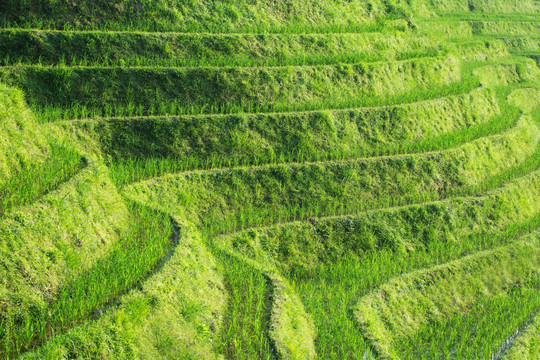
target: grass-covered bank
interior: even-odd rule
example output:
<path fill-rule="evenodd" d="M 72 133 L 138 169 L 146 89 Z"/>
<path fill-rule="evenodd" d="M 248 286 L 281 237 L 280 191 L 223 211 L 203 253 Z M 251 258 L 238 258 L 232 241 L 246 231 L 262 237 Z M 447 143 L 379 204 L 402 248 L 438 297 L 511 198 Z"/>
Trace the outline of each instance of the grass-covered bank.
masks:
<path fill-rule="evenodd" d="M 288 162 L 341 160 L 386 154 L 427 151 L 450 147 L 490 133 L 496 133 L 512 125 L 517 118 L 517 110 L 508 105 L 504 99 L 508 92 L 504 91 L 497 94 L 487 88 L 474 90 L 466 94 L 409 104 L 374 108 L 267 114 L 247 114 L 216 116 L 191 116 L 164 118 L 144 118 L 93 120 L 62 124 L 71 131 L 84 130 L 99 140 L 102 151 L 109 158 L 112 174 L 116 183 L 121 185 L 170 172 L 177 172 L 233 166 L 244 166 Z"/>
<path fill-rule="evenodd" d="M 168 262 L 139 287 L 122 296 L 116 305 L 96 320 L 84 321 L 62 335 L 53 338 L 43 346 L 22 356 L 21 359 L 51 359 L 68 358 L 72 356 L 87 358 L 117 358 L 126 359 L 137 358 L 168 359 L 175 357 L 185 359 L 219 359 L 213 348 L 219 345 L 224 314 L 226 307 L 226 290 L 223 277 L 220 273 L 215 259 L 202 242 L 201 236 L 192 226 L 176 218 L 179 232 L 179 242 Z"/>
<path fill-rule="evenodd" d="M 385 358 L 400 359 L 409 357 L 400 346 L 399 342 L 412 336 L 418 336 L 410 341 L 415 343 L 415 347 L 407 346 L 413 357 L 428 358 L 455 351 L 456 346 L 460 351 L 465 351 L 462 356 L 476 356 L 483 359 L 494 353 L 502 342 L 515 331 L 515 327 L 526 320 L 531 311 L 538 308 L 540 300 L 538 296 L 538 233 L 532 233 L 527 241 L 470 256 L 445 265 L 402 276 L 384 285 L 377 291 L 361 299 L 357 306 L 356 315 L 361 327 L 373 344 L 378 354 Z M 461 326 L 465 329 L 468 325 L 469 319 L 457 315 L 465 311 L 471 311 L 470 318 L 479 317 L 489 323 L 496 316 L 508 317 L 507 312 L 515 314 L 502 334 L 497 334 L 495 326 L 471 333 L 472 339 L 459 331 Z M 430 321 L 441 321 L 441 326 L 450 326 L 453 321 L 459 322 L 452 329 L 456 335 L 447 336 L 444 329 L 435 333 L 422 333 L 422 326 L 427 326 Z M 491 300 L 491 306 L 498 310 L 484 313 L 480 311 L 484 297 Z M 511 307 L 506 297 L 519 296 L 523 302 L 523 307 Z M 467 349 L 469 341 L 480 341 L 485 348 Z M 389 318 L 387 313 L 397 311 L 403 314 L 403 318 Z M 442 350 L 436 347 L 440 344 L 429 336 L 435 336 L 442 346 Z M 422 344 L 426 344 L 428 353 L 423 353 Z M 488 337 L 480 331 L 487 331 L 492 336 Z M 524 288 L 514 290 L 511 285 Z M 478 319 L 470 320 L 478 324 Z M 449 316 L 449 321 L 442 323 Z"/>
<path fill-rule="evenodd" d="M 211 226 L 217 232 L 232 231 L 251 226 L 259 226 L 306 216 L 346 213 L 377 208 L 429 201 L 474 191 L 486 191 L 481 184 L 507 171 L 510 176 L 520 163 L 537 162 L 536 151 L 538 139 L 538 127 L 526 117 L 520 121 L 520 125 L 501 134 L 479 139 L 451 150 L 436 153 L 377 158 L 328 163 L 311 163 L 264 166 L 253 168 L 191 172 L 163 177 L 158 180 L 147 181 L 126 188 L 126 194 L 140 201 Z M 489 147 L 491 156 L 483 156 Z"/>
<path fill-rule="evenodd" d="M 83 118 L 93 116 L 111 116 L 219 113 L 289 109 L 293 106 L 298 109 L 324 104 L 328 107 L 343 107 L 349 104 L 375 105 L 386 97 L 407 98 L 412 90 L 416 96 L 447 88 L 467 88 L 468 83 L 461 80 L 460 61 L 451 56 L 378 63 L 317 66 L 259 67 L 249 68 L 175 68 L 141 67 L 134 68 L 112 67 L 53 67 L 31 66 L 0 68 L 0 80 L 23 89 L 33 107 L 46 110 L 41 116 L 49 119 L 62 118 Z"/>
<path fill-rule="evenodd" d="M 74 279 L 66 279 L 46 303 L 31 307 L 25 312 L 12 312 L 10 308 L 0 319 L 1 337 L 0 358 L 14 358 L 36 346 L 40 345 L 52 337 L 57 336 L 79 323 L 94 316 L 98 316 L 117 300 L 122 294 L 141 284 L 158 266 L 174 248 L 174 235 L 168 215 L 135 205 L 129 209 L 130 214 L 126 230 L 104 255 L 99 258 L 89 267 L 80 271 Z"/>
<path fill-rule="evenodd" d="M 282 3 L 265 0 L 255 3 L 247 1 L 218 3 L 203 1 L 184 2 L 172 1 L 156 3 L 148 0 L 137 1 L 131 0 L 123 0 L 112 3 L 105 1 L 85 1 L 79 4 L 59 3 L 47 0 L 31 0 L 21 1 L 7 0 L 0 6 L 0 26 L 7 27 L 69 29 L 100 29 L 130 31 L 226 32 L 307 32 L 315 30 L 327 32 L 352 31 L 378 31 L 384 29 L 384 19 L 404 19 L 408 15 L 406 2 L 399 0 L 397 4 L 377 0 L 367 4 L 358 0 L 345 3 L 289 0 Z"/>
<path fill-rule="evenodd" d="M 2 126 L 0 130 L 0 186 L 4 186 L 4 184 L 12 178 L 16 177 L 23 167 L 30 167 L 43 162 L 46 157 L 49 150 L 46 138 L 40 131 L 34 117 L 25 104 L 23 93 L 19 90 L 0 84 L 0 119 Z"/>
<path fill-rule="evenodd" d="M 351 309 L 358 297 L 385 283 L 391 277 L 417 269 L 424 268 L 458 259 L 465 254 L 470 254 L 504 244 L 538 227 L 539 223 L 539 209 L 536 200 L 538 193 L 538 176 L 521 179 L 483 197 L 474 197 L 387 210 L 380 210 L 363 214 L 297 222 L 250 230 L 221 238 L 218 243 L 247 258 L 274 265 L 291 280 L 307 311 L 315 322 L 317 333 L 315 344 L 318 356 L 329 358 L 360 358 L 363 354 L 371 352 L 371 345 L 364 340 L 352 315 Z M 531 192 L 523 193 L 521 189 L 537 189 Z M 352 339 L 346 342 L 342 341 L 344 337 Z"/>
<path fill-rule="evenodd" d="M 507 350 L 503 354 L 502 359 L 509 360 L 514 360 L 521 359 L 530 360 L 534 359 L 540 355 L 540 331 L 539 327 L 540 323 L 540 318 L 537 311 L 534 317 L 522 330 L 518 335 L 517 339 L 515 339 Z"/>
<path fill-rule="evenodd" d="M 446 45 L 428 37 L 411 36 L 398 32 L 383 34 L 379 33 L 305 34 L 206 34 L 103 32 L 71 32 L 20 30 L 12 30 L 0 30 L 0 57 L 4 66 L 15 65 L 92 66 L 165 66 L 170 67 L 237 66 L 329 65 L 343 62 L 352 63 L 394 60 L 402 60 L 410 58 L 438 56 L 446 54 L 449 50 Z"/>

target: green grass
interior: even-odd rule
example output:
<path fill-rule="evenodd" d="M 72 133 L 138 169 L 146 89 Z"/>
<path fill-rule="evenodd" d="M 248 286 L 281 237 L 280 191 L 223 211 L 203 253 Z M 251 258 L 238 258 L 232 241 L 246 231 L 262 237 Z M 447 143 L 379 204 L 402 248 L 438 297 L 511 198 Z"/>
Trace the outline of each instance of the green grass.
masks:
<path fill-rule="evenodd" d="M 537 279 L 525 279 L 525 281 L 510 285 L 505 294 L 492 298 L 480 299 L 468 310 L 466 315 L 461 314 L 453 316 L 443 321 L 435 321 L 427 325 L 411 338 L 402 341 L 397 345 L 401 358 L 408 359 L 458 358 L 475 359 L 485 359 L 497 353 L 506 340 L 516 331 L 520 330 L 528 321 L 531 314 L 538 312 L 540 308 L 540 290 Z"/>
<path fill-rule="evenodd" d="M 223 253 L 221 257 L 226 281 L 226 286 L 229 296 L 229 303 L 222 331 L 221 345 L 218 346 L 218 352 L 229 358 L 236 359 L 275 359 L 277 355 L 269 335 L 270 316 L 273 298 L 273 286 L 268 278 L 262 273 L 251 266 Z"/>
<path fill-rule="evenodd" d="M 259 166 L 265 164 L 304 162 L 341 161 L 359 158 L 428 152 L 452 148 L 481 137 L 501 132 L 516 123 L 519 110 L 503 101 L 496 102 L 488 97 L 482 103 L 476 95 L 474 104 L 466 102 L 468 110 L 461 110 L 465 97 L 437 100 L 416 105 L 345 111 L 331 114 L 323 112 L 250 116 L 231 116 L 221 119 L 205 117 L 197 118 L 114 120 L 106 123 L 93 121 L 75 125 L 96 133 L 106 154 L 110 156 L 111 179 L 119 186 L 167 174 L 202 169 L 207 170 L 230 167 Z M 181 136 L 185 131 L 190 133 L 191 143 L 171 141 L 173 136 Z M 436 128 L 432 128 L 421 119 L 425 116 L 429 120 L 440 117 Z M 207 149 L 201 149 L 199 155 L 189 155 L 202 142 Z M 508 90 L 500 94 L 499 99 L 506 97 Z M 494 116 L 499 110 L 499 103 L 503 109 L 500 115 Z M 369 123 L 373 133 L 365 133 Z M 147 153 L 162 156 L 146 158 Z M 451 124 L 454 120 L 465 124 Z M 440 112 L 439 107 L 446 109 Z M 325 141 L 319 142 L 322 137 Z"/>
<path fill-rule="evenodd" d="M 37 112 L 39 119 L 77 118 L 123 116 L 167 115 L 304 110 L 327 108 L 347 108 L 418 100 L 450 93 L 456 94 L 472 90 L 475 78 L 461 79 L 460 62 L 451 56 L 388 62 L 308 67 L 214 68 L 170 68 L 148 67 L 127 68 L 117 67 L 51 67 L 31 66 L 0 68 L 0 80 L 23 89 L 28 96 L 31 106 L 43 109 Z"/>
<path fill-rule="evenodd" d="M 384 20 L 407 18 L 410 10 L 406 4 L 391 4 L 378 0 L 368 4 L 358 0 L 342 3 L 292 0 L 285 4 L 278 4 L 272 1 L 264 0 L 258 3 L 239 2 L 214 3 L 205 1 L 158 3 L 147 0 L 121 0 L 114 4 L 103 1 L 82 3 L 78 6 L 46 0 L 30 0 L 20 1 L 6 0 L 0 7 L 0 27 L 46 28 L 61 29 L 101 29 L 127 31 L 233 32 L 300 32 L 379 31 L 384 29 Z"/>
<path fill-rule="evenodd" d="M 125 292 L 142 283 L 146 278 L 173 249 L 173 232 L 169 217 L 164 214 L 133 205 L 128 233 L 123 234 L 107 255 L 98 260 L 93 266 L 81 272 L 72 280 L 67 280 L 58 290 L 51 302 L 40 308 L 30 309 L 28 313 L 3 314 L 0 318 L 0 358 L 13 358 L 55 336 L 61 334 L 78 323 L 94 315 L 99 315 L 98 311 L 103 311 Z"/>
<path fill-rule="evenodd" d="M 157 66 L 174 67 L 185 66 L 190 67 L 213 66 L 224 67 L 245 66 L 324 65 L 380 61 L 393 59 L 398 60 L 428 56 L 438 56 L 446 54 L 449 50 L 443 44 L 427 37 L 411 37 L 398 32 L 383 35 L 379 33 L 309 34 L 283 34 L 279 35 L 263 34 L 205 34 L 102 32 L 23 31 L 22 30 L 0 30 L 0 55 L 3 66 L 37 65 L 66 66 Z"/>
<path fill-rule="evenodd" d="M 466 254 L 489 248 L 496 242 L 489 241 L 484 237 L 478 237 L 468 243 L 462 243 L 458 245 L 450 243 L 432 243 L 425 248 L 405 253 L 383 250 L 360 258 L 356 257 L 340 259 L 331 263 L 321 265 L 309 271 L 300 271 L 290 275 L 297 291 L 316 324 L 318 335 L 316 342 L 317 353 L 319 357 L 333 359 L 362 359 L 366 356 L 374 356 L 371 344 L 364 337 L 353 317 L 351 309 L 357 299 L 383 284 L 391 278 L 403 273 L 444 263 L 461 257 Z"/>
<path fill-rule="evenodd" d="M 234 1 L 122 0 L 108 1 L 6 0 L 0 3 L 0 81 L 20 90 L 0 86 L 0 359 L 63 359 L 278 359 L 282 360 L 412 358 L 488 358 L 494 354 L 520 359 L 537 358 L 538 264 L 540 122 L 536 36 L 540 11 L 537 0 L 468 0 Z"/>
<path fill-rule="evenodd" d="M 27 205 L 33 202 L 45 194 L 56 189 L 63 183 L 73 177 L 81 168 L 85 166 L 86 160 L 77 153 L 75 149 L 65 145 L 52 143 L 50 146 L 50 153 L 44 162 L 39 164 L 22 168 L 15 177 L 11 177 L 8 181 L 0 185 L 0 216 L 7 212 L 12 208 Z"/>
<path fill-rule="evenodd" d="M 538 271 L 538 234 L 534 233 L 523 241 L 493 250 L 481 252 L 446 264 L 396 277 L 360 300 L 355 306 L 355 316 L 362 330 L 371 341 L 377 353 L 382 357 L 394 359 L 402 359 L 400 341 L 417 335 L 422 336 L 422 328 L 431 322 L 443 322 L 447 319 L 456 319 L 459 314 L 466 314 L 485 298 L 494 299 L 507 293 L 512 285 L 520 282 L 527 286 L 531 275 Z M 529 309 L 532 310 L 538 307 L 538 295 L 533 286 L 529 291 L 531 295 Z M 509 335 L 515 331 L 514 324 L 508 323 L 509 327 L 501 332 Z M 522 310 L 514 310 L 515 318 L 525 320 Z M 483 359 L 487 353 L 481 353 L 482 349 L 475 348 L 474 352 Z M 489 336 L 484 344 L 491 348 Z M 491 339 L 499 339 L 502 344 L 501 335 L 496 335 Z M 403 316 L 391 317 L 397 312 Z M 446 354 L 452 349 L 443 349 Z M 432 345 L 436 344 L 426 339 Z"/>
<path fill-rule="evenodd" d="M 11 178 L 16 177 L 18 172 L 24 167 L 31 167 L 44 161 L 49 150 L 46 138 L 41 132 L 33 116 L 26 106 L 22 92 L 13 88 L 0 84 L 0 121 L 2 125 L 0 129 L 0 187 Z"/>
<path fill-rule="evenodd" d="M 537 358 L 540 353 L 540 333 L 539 329 L 540 319 L 537 312 L 534 317 L 526 327 L 521 329 L 522 331 L 510 346 L 510 348 L 505 351 L 502 358 L 507 360 L 522 359 L 533 360 L 531 359 Z"/>
<path fill-rule="evenodd" d="M 384 210 L 351 216 L 322 219 L 285 224 L 263 229 L 248 230 L 225 238 L 224 242 L 234 250 L 250 259 L 256 259 L 264 263 L 265 255 L 290 279 L 317 327 L 316 347 L 318 356 L 329 358 L 362 358 L 363 354 L 370 351 L 370 345 L 362 338 L 350 310 L 355 300 L 380 285 L 393 276 L 413 270 L 447 262 L 475 252 L 503 244 L 539 226 L 538 208 L 534 200 L 537 196 L 535 192 L 524 194 L 521 189 L 530 189 L 536 186 L 524 179 L 486 196 L 407 207 L 402 209 Z M 344 336 L 349 340 L 343 343 Z"/>
<path fill-rule="evenodd" d="M 125 194 L 169 212 L 199 220 L 204 226 L 211 225 L 215 232 L 232 231 L 251 226 L 261 226 L 290 219 L 352 212 L 422 202 L 490 189 L 482 186 L 484 182 L 508 169 L 508 176 L 519 174 L 519 168 L 514 168 L 529 158 L 532 166 L 539 161 L 534 154 L 537 147 L 536 126 L 523 121 L 522 125 L 500 135 L 480 139 L 457 148 L 432 154 L 412 155 L 340 162 L 295 164 L 196 172 L 163 177 L 157 181 L 150 181 L 127 187 Z M 492 156 L 484 157 L 486 147 L 491 148 Z M 512 143 L 521 148 L 521 155 L 512 148 Z M 522 147 L 527 142 L 530 148 Z"/>

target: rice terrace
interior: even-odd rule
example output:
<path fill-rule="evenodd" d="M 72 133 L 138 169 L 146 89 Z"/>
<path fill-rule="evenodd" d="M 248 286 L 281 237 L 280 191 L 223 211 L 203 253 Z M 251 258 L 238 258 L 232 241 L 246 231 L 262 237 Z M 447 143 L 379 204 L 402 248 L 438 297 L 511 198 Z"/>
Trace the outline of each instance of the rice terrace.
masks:
<path fill-rule="evenodd" d="M 540 360 L 540 0 L 0 0 L 0 360 L 115 359 L 409 360 L 432 359 Z"/>

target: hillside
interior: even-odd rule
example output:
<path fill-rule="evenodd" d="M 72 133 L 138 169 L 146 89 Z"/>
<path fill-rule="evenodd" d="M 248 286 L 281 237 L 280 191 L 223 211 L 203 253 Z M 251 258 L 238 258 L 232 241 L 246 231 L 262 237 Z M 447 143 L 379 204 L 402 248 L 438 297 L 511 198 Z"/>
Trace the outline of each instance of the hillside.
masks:
<path fill-rule="evenodd" d="M 470 359 L 537 360 L 540 352 L 540 0 L 250 0 L 246 1 L 168 0 L 4 0 L 0 2 L 0 338 L 0 359 L 291 359 Z"/>

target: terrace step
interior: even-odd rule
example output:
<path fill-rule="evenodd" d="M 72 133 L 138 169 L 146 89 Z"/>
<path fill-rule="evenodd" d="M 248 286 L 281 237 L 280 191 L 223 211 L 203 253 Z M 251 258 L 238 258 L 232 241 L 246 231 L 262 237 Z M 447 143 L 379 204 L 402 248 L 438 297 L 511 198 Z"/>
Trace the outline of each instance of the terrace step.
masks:
<path fill-rule="evenodd" d="M 540 340 L 540 314 L 537 313 L 528 325 L 517 334 L 517 336 L 506 350 L 500 357 L 500 359 L 507 360 L 534 360 L 540 353 L 540 349 L 538 345 Z"/>
<path fill-rule="evenodd" d="M 438 34 L 448 36 L 452 38 L 467 38 L 473 36 L 491 36 L 495 37 L 522 36 L 537 36 L 540 30 L 540 21 L 531 21 L 527 22 L 521 21 L 463 21 L 459 20 L 455 21 L 426 21 L 421 23 L 422 34 Z"/>
<path fill-rule="evenodd" d="M 30 167 L 43 162 L 50 150 L 48 146 L 46 138 L 40 133 L 37 125 L 31 113 L 25 105 L 22 92 L 6 86 L 2 84 L 0 87 L 0 120 L 1 124 L 0 131 L 0 188 L 4 188 L 6 183 L 17 175 L 23 168 Z"/>
<path fill-rule="evenodd" d="M 69 132 L 82 131 L 89 134 L 99 142 L 102 152 L 109 158 L 112 165 L 129 168 L 133 165 L 141 166 L 148 159 L 147 165 L 169 162 L 172 167 L 167 171 L 194 170 L 198 168 L 217 168 L 229 165 L 250 165 L 281 162 L 333 160 L 401 153 L 427 151 L 455 146 L 478 137 L 498 132 L 515 124 L 519 111 L 499 105 L 499 96 L 490 88 L 478 88 L 468 93 L 403 105 L 369 108 L 264 114 L 218 115 L 165 117 L 118 118 L 72 121 L 61 124 Z"/>
<path fill-rule="evenodd" d="M 53 107 L 68 113 L 71 107 L 82 112 L 75 117 L 84 117 L 97 111 L 110 116 L 116 108 L 122 108 L 129 114 L 145 115 L 158 113 L 188 111 L 200 112 L 233 109 L 237 111 L 249 111 L 249 107 L 258 109 L 271 108 L 275 111 L 280 107 L 299 107 L 306 103 L 322 103 L 331 107 L 333 102 L 342 106 L 352 99 L 357 103 L 372 104 L 382 100 L 416 95 L 433 92 L 433 89 L 464 86 L 461 77 L 460 62 L 453 57 L 437 57 L 385 63 L 359 64 L 351 65 L 249 68 L 105 68 L 79 67 L 67 68 L 27 66 L 7 68 L 0 68 L 0 80 L 24 89 L 33 108 Z"/>
<path fill-rule="evenodd" d="M 426 325 L 451 321 L 457 316 L 462 317 L 476 303 L 483 300 L 493 301 L 512 295 L 512 288 L 524 281 L 538 268 L 540 256 L 540 233 L 533 233 L 522 241 L 507 246 L 466 257 L 450 263 L 425 270 L 404 275 L 388 282 L 375 292 L 361 299 L 355 307 L 355 314 L 364 333 L 371 341 L 380 356 L 393 359 L 400 359 L 410 355 L 420 358 L 428 358 L 441 351 L 453 351 L 457 349 L 439 349 L 438 346 L 445 341 L 427 333 Z M 524 298 L 526 307 L 521 308 L 520 318 L 525 321 L 530 315 L 529 311 L 540 304 L 540 298 L 536 295 L 538 290 L 533 283 L 520 292 L 517 299 Z M 490 333 L 496 333 L 498 327 L 491 327 L 487 329 L 479 329 L 470 336 L 484 336 Z M 415 346 L 407 348 L 408 354 L 403 354 L 405 345 L 409 341 L 415 341 Z M 480 313 L 477 322 L 493 314 Z M 431 346 L 422 342 L 421 335 L 425 335 L 425 341 L 432 341 Z M 509 336 L 515 328 L 504 328 Z M 494 353 L 500 344 L 496 343 L 490 350 Z M 483 352 L 483 356 L 487 357 L 492 354 Z M 481 341 L 494 341 L 485 337 Z M 464 349 L 459 349 L 461 357 Z M 424 349 L 430 352 L 424 353 Z M 506 337 L 499 340 L 504 341 Z"/>
<path fill-rule="evenodd" d="M 536 170 L 521 177 L 513 179 L 499 187 L 481 195 L 451 198 L 445 200 L 342 214 L 336 214 L 329 216 L 305 218 L 298 220 L 242 230 L 231 234 L 217 235 L 211 240 L 219 247 L 261 264 L 273 264 L 283 275 L 295 271 L 308 272 L 319 266 L 331 264 L 352 255 L 364 256 L 370 253 L 387 249 L 398 252 L 404 250 L 410 251 L 422 249 L 438 242 L 467 242 L 476 237 L 515 238 L 522 230 L 540 227 L 540 170 Z"/>
<path fill-rule="evenodd" d="M 435 153 L 416 155 L 406 155 L 340 162 L 291 164 L 181 173 L 143 182 L 126 187 L 124 193 L 133 199 L 206 225 L 213 224 L 217 229 L 227 224 L 235 228 L 255 225 L 293 216 L 300 212 L 308 214 L 331 213 L 341 209 L 360 211 L 372 208 L 415 202 L 422 202 L 447 197 L 481 184 L 522 164 L 535 163 L 539 131 L 537 127 L 524 118 L 517 127 L 502 134 L 479 139 L 456 148 Z M 491 155 L 486 158 L 485 153 L 489 147 Z"/>
<path fill-rule="evenodd" d="M 3 65 L 28 65 L 32 64 L 49 65 L 65 64 L 71 65 L 128 66 L 230 66 L 315 65 L 400 60 L 420 57 L 444 55 L 448 50 L 446 46 L 440 42 L 424 36 L 407 36 L 399 33 L 391 34 L 372 33 L 368 34 L 232 34 L 198 34 L 80 31 L 46 31 L 11 29 L 0 30 L 0 57 Z"/>
<path fill-rule="evenodd" d="M 321 346 L 342 349 L 339 354 L 369 352 L 370 346 L 361 340 L 342 344 L 341 331 L 333 333 L 335 319 L 340 318 L 340 326 L 350 326 L 349 334 L 363 338 L 350 315 L 350 307 L 356 303 L 359 296 L 365 295 L 391 277 L 404 272 L 457 259 L 468 253 L 500 245 L 540 226 L 540 209 L 538 200 L 540 196 L 540 173 L 537 171 L 522 178 L 513 180 L 502 187 L 484 195 L 389 209 L 375 210 L 362 213 L 305 220 L 246 230 L 233 234 L 219 236 L 211 240 L 219 248 L 249 264 L 255 263 L 261 268 L 275 268 L 280 275 L 294 283 L 294 290 L 303 300 L 305 309 L 317 325 L 317 341 Z M 299 341 L 308 337 L 295 333 Z M 503 207 L 504 216 L 499 215 Z M 486 221 L 489 217 L 495 221 Z"/>
<path fill-rule="evenodd" d="M 38 333 L 42 335 L 46 328 L 36 328 L 29 339 L 24 331 L 26 326 L 38 326 L 31 321 L 25 323 L 29 316 L 39 309 L 44 309 L 57 294 L 58 289 L 66 279 L 75 278 L 83 271 L 90 268 L 104 256 L 118 240 L 120 234 L 127 232 L 129 214 L 115 187 L 111 184 L 106 167 L 90 159 L 88 166 L 54 190 L 45 195 L 30 205 L 14 209 L 0 218 L 0 232 L 2 236 L 0 276 L 4 279 L 0 285 L 0 327 L 2 334 L 0 338 L 0 357 L 14 357 L 21 348 L 27 348 Z"/>

